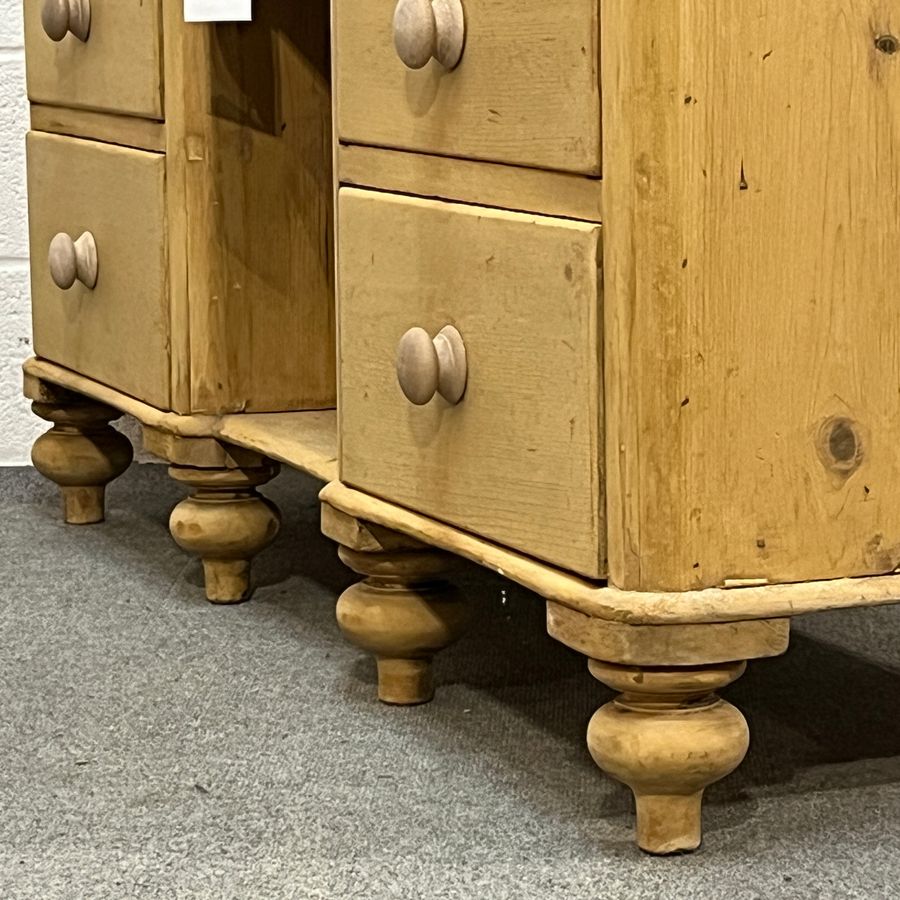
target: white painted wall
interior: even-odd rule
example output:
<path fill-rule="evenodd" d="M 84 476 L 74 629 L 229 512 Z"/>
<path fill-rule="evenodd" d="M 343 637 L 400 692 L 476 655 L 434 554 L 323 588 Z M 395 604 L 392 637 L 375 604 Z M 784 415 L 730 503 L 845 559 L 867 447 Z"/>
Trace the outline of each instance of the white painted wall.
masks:
<path fill-rule="evenodd" d="M 22 0 L 0 0 L 0 465 L 17 465 L 28 463 L 31 443 L 47 426 L 30 413 L 30 406 L 21 393 L 21 362 L 31 354 L 31 326 L 30 319 L 24 141 L 28 120 L 25 84 L 22 26 Z"/>

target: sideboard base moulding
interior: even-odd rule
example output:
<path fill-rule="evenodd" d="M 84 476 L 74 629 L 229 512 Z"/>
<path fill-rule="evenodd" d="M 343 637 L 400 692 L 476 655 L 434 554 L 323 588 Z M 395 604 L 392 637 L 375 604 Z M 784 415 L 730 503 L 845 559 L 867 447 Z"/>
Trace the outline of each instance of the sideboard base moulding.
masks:
<path fill-rule="evenodd" d="M 636 799 L 638 846 L 660 855 L 695 849 L 701 841 L 701 803 L 704 789 L 739 766 L 750 743 L 746 720 L 717 693 L 742 675 L 749 661 L 776 656 L 787 650 L 791 617 L 831 609 L 892 604 L 900 600 L 900 574 L 789 584 L 742 582 L 687 592 L 636 592 L 592 582 L 338 482 L 335 411 L 187 417 L 162 411 L 50 362 L 33 358 L 25 363 L 25 394 L 53 428 L 35 444 L 36 467 L 62 488 L 66 521 L 81 524 L 102 521 L 104 486 L 123 472 L 131 461 L 131 444 L 108 424 L 124 412 L 142 423 L 146 447 L 170 463 L 170 473 L 192 493 L 173 513 L 171 525 L 176 542 L 203 558 L 209 600 L 234 603 L 249 596 L 249 561 L 276 536 L 279 512 L 256 491 L 285 464 L 328 482 L 321 494 L 324 533 L 339 544 L 342 561 L 365 577 L 339 598 L 338 621 L 347 638 L 377 658 L 379 698 L 388 704 L 409 705 L 429 701 L 434 693 L 433 657 L 464 633 L 473 598 L 463 597 L 447 578 L 455 556 L 468 559 L 519 584 L 546 599 L 548 634 L 587 657 L 590 674 L 620 694 L 596 712 L 588 727 L 588 748 L 601 769 L 631 787 Z"/>

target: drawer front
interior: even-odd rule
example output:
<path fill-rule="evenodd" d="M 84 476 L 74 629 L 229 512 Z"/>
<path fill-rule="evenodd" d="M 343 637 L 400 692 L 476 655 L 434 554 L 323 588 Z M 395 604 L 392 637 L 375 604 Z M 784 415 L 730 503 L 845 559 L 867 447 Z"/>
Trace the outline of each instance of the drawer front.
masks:
<path fill-rule="evenodd" d="M 36 354 L 161 408 L 168 408 L 170 399 L 169 334 L 164 206 L 165 159 L 158 154 L 31 131 L 27 143 L 30 236 L 35 350 Z M 60 268 L 86 279 L 80 259 L 74 268 L 65 259 L 65 235 L 77 241 L 85 232 L 93 236 L 97 261 L 95 286 L 91 289 L 80 279 L 67 289 L 59 287 Z M 55 238 L 63 243 L 53 268 L 47 256 Z"/>
<path fill-rule="evenodd" d="M 462 0 L 466 37 L 458 65 L 450 71 L 434 58 L 419 70 L 406 67 L 395 46 L 394 15 L 396 0 L 335 0 L 337 104 L 338 133 L 343 142 L 361 143 L 590 174 L 600 173 L 599 22 L 598 0 Z"/>
<path fill-rule="evenodd" d="M 25 0 L 24 11 L 28 95 L 33 102 L 114 112 L 155 119 L 163 119 L 160 4 L 158 0 L 91 0 L 84 8 L 89 8 L 89 28 L 83 41 L 74 33 L 80 30 L 77 22 L 70 17 L 71 30 L 57 42 L 48 35 L 42 16 L 45 0 Z M 54 17 L 48 30 L 65 30 L 67 21 L 63 12 L 62 18 Z M 85 0 L 69 0 L 70 7 L 76 7 Z M 46 0 L 51 5 L 66 8 L 55 0 Z"/>
<path fill-rule="evenodd" d="M 344 188 L 340 193 L 339 241 L 341 480 L 356 487 L 590 577 L 603 576 L 603 517 L 599 295 L 600 226 L 591 224 Z M 432 338 L 448 325 L 455 326 L 464 341 L 467 370 L 465 393 L 455 405 L 439 394 L 423 405 L 413 405 L 401 389 L 396 369 L 398 344 L 409 329 L 420 327 Z"/>

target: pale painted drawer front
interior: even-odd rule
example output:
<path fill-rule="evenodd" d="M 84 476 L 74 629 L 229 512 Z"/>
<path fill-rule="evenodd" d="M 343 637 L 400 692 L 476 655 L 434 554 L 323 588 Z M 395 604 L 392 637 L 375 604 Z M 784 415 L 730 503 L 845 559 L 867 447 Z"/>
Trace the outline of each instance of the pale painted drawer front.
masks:
<path fill-rule="evenodd" d="M 35 346 L 36 354 L 161 408 L 169 407 L 170 366 L 164 206 L 165 162 L 163 155 L 59 136 L 31 132 L 27 142 L 32 291 Z M 97 250 L 97 282 L 92 290 L 79 281 L 65 291 L 53 281 L 48 260 L 49 246 L 58 233 L 68 234 L 74 241 L 86 232 L 93 235 Z"/>
<path fill-rule="evenodd" d="M 46 0 L 25 0 L 24 11 L 28 95 L 33 102 L 121 113 L 155 119 L 163 119 L 160 0 L 90 0 L 90 30 L 84 42 L 70 32 L 58 42 L 51 39 L 45 31 L 41 14 Z"/>
<path fill-rule="evenodd" d="M 337 130 L 341 141 L 402 148 L 440 154 L 593 174 L 600 172 L 599 26 L 598 0 L 462 0 L 466 23 L 465 42 L 459 64 L 448 72 L 433 58 L 423 69 L 411 70 L 400 59 L 394 44 L 393 19 L 396 0 L 335 0 L 337 103 Z"/>
<path fill-rule="evenodd" d="M 592 578 L 603 574 L 603 492 L 600 475 L 601 417 L 598 268 L 601 234 L 598 225 L 347 188 L 340 192 L 339 284 L 341 477 L 344 482 Z M 394 367 L 397 344 L 408 329 L 419 325 L 433 337 L 447 324 L 457 327 L 467 348 L 468 378 L 465 394 L 456 406 L 437 396 L 424 406 L 413 406 L 402 393 Z"/>

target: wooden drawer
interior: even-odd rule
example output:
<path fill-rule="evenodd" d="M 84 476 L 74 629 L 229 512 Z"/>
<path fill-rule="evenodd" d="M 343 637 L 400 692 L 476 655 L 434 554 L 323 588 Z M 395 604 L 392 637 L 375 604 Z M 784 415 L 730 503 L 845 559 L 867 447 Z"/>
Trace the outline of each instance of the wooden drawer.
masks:
<path fill-rule="evenodd" d="M 600 230 L 599 225 L 345 188 L 340 193 L 339 265 L 341 478 L 344 482 L 593 578 L 604 574 L 603 490 L 601 468 Z M 422 406 L 413 405 L 400 389 L 394 364 L 399 340 L 410 327 L 421 326 L 432 337 L 448 324 L 457 327 L 465 344 L 469 372 L 465 394 L 456 406 L 439 396 Z"/>
<path fill-rule="evenodd" d="M 164 212 L 165 162 L 163 155 L 32 131 L 27 140 L 32 296 L 36 354 L 162 408 L 169 408 L 170 395 L 169 330 Z M 65 233 L 75 239 L 87 232 L 93 235 L 97 249 L 98 277 L 93 290 L 78 280 L 70 289 L 62 290 L 52 278 L 47 256 L 55 235 Z"/>
<path fill-rule="evenodd" d="M 54 41 L 45 30 L 42 18 L 45 0 L 25 0 L 24 15 L 28 94 L 33 102 L 122 113 L 154 119 L 163 119 L 160 5 L 159 0 L 90 0 L 90 27 L 85 41 L 70 31 L 60 41 Z M 77 6 L 79 0 L 70 0 L 70 4 Z"/>
<path fill-rule="evenodd" d="M 435 58 L 418 71 L 406 67 L 395 48 L 393 18 L 396 0 L 335 0 L 337 120 L 338 135 L 343 142 L 361 143 L 590 174 L 600 173 L 599 22 L 598 0 L 567 0 L 563 3 L 540 0 L 462 0 L 466 25 L 464 46 L 458 66 L 448 71 Z"/>

